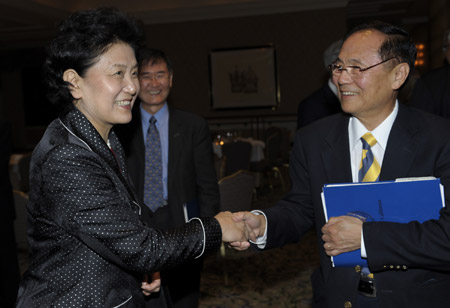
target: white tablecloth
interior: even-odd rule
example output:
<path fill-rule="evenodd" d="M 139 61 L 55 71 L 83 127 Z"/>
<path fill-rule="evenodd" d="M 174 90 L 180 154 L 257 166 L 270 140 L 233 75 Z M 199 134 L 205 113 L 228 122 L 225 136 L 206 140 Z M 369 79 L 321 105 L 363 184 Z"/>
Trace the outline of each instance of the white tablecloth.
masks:
<path fill-rule="evenodd" d="M 257 162 L 263 160 L 265 156 L 264 157 L 264 153 L 265 143 L 264 142 L 260 140 L 256 140 L 252 138 L 237 138 L 232 141 L 228 141 L 228 142 L 241 141 L 248 142 L 252 145 L 250 161 L 255 162 Z M 222 157 L 222 147 L 218 141 L 214 141 L 216 142 L 213 142 L 213 150 L 216 155 L 220 158 Z"/>

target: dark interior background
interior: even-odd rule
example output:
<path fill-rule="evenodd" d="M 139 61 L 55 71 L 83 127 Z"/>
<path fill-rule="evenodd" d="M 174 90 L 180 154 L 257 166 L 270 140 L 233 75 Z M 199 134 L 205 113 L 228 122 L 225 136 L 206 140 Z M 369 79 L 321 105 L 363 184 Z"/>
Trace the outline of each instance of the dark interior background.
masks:
<path fill-rule="evenodd" d="M 350 28 L 361 22 L 377 19 L 393 22 L 409 30 L 416 42 L 424 44 L 424 64 L 416 69 L 420 74 L 442 64 L 442 36 L 450 26 L 450 1 L 438 0 L 407 0 L 385 1 L 360 0 L 342 1 L 323 0 L 315 2 L 317 7 L 303 9 L 284 7 L 290 1 L 281 1 L 278 10 L 258 12 L 268 1 L 254 1 L 252 10 L 248 9 L 251 1 L 233 1 L 228 11 L 223 6 L 221 15 L 214 11 L 208 15 L 207 8 L 199 6 L 195 8 L 176 8 L 152 11 L 143 4 L 140 11 L 139 1 L 131 1 L 133 10 L 128 12 L 142 20 L 148 45 L 165 51 L 174 63 L 174 84 L 169 99 L 170 103 L 179 108 L 199 114 L 208 119 L 212 131 L 223 128 L 231 122 L 235 128 L 246 128 L 262 125 L 268 126 L 277 124 L 294 130 L 297 116 L 297 106 L 300 101 L 322 85 L 327 76 L 321 55 L 330 43 L 343 37 Z M 58 115 L 45 99 L 45 87 L 42 82 L 41 65 L 45 58 L 45 46 L 52 37 L 55 24 L 74 10 L 87 5 L 84 1 L 68 1 L 71 7 L 56 7 L 56 1 L 48 1 L 53 7 L 40 5 L 41 1 L 23 0 L 16 3 L 0 3 L 0 117 L 8 120 L 13 124 L 14 151 L 30 151 L 38 141 L 49 122 Z M 250 47 L 271 45 L 275 47 L 279 101 L 276 108 L 214 110 L 211 104 L 209 57 L 211 51 L 217 49 Z M 175 13 L 185 12 L 184 18 L 174 18 Z M 100 5 L 102 1 L 91 1 L 89 5 Z M 309 0 L 299 0 L 298 3 L 315 3 Z"/>

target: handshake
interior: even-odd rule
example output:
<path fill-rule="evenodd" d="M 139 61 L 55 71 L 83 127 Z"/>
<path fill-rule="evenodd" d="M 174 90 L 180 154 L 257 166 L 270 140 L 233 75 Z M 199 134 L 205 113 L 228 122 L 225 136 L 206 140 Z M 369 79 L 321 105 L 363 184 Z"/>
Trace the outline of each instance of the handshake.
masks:
<path fill-rule="evenodd" d="M 257 238 L 264 235 L 266 228 L 266 220 L 264 215 L 256 215 L 250 212 L 238 212 L 234 213 L 228 212 L 221 212 L 214 217 L 218 220 L 222 230 L 222 241 L 229 243 L 230 246 L 237 250 L 246 250 L 250 245 L 249 240 L 256 241 Z"/>

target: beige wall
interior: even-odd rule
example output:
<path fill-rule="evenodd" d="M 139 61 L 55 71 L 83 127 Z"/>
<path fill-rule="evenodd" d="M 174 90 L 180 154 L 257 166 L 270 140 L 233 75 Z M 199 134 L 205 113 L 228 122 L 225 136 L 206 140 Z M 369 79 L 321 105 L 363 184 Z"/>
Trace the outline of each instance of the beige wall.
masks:
<path fill-rule="evenodd" d="M 283 115 L 296 113 L 298 102 L 321 85 L 324 79 L 325 70 L 322 59 L 322 52 L 331 43 L 346 34 L 344 9 L 327 10 L 238 18 L 146 26 L 147 42 L 150 47 L 163 49 L 174 62 L 174 85 L 170 98 L 172 104 L 179 107 L 199 114 L 208 117 L 269 115 Z M 228 110 L 216 111 L 211 109 L 209 70 L 209 53 L 214 49 L 260 46 L 270 44 L 275 46 L 278 71 L 278 79 L 280 94 L 280 103 L 278 109 Z"/>
<path fill-rule="evenodd" d="M 174 61 L 174 85 L 170 98 L 172 104 L 183 109 L 194 112 L 208 118 L 266 117 L 275 116 L 282 119 L 287 116 L 295 119 L 298 102 L 320 86 L 326 73 L 322 60 L 322 52 L 332 42 L 342 37 L 346 31 L 346 21 L 344 9 L 325 10 L 212 20 L 153 25 L 145 27 L 148 44 L 152 47 L 163 49 Z M 212 49 L 259 46 L 271 44 L 275 47 L 278 72 L 278 80 L 281 101 L 277 110 L 264 109 L 214 111 L 211 107 L 209 71 L 209 55 Z M 22 85 L 17 71 L 1 71 L 0 116 L 11 120 L 14 130 L 14 142 L 16 150 L 31 149 L 40 138 L 45 127 L 26 127 L 24 123 Z M 22 65 L 19 59 L 4 59 L 1 61 L 14 62 L 15 70 Z"/>

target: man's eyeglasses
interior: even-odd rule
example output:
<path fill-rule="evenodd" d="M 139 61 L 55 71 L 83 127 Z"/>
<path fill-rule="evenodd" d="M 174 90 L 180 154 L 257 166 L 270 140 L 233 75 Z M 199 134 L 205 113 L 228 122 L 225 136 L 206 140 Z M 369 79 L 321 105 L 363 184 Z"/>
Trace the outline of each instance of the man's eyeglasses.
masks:
<path fill-rule="evenodd" d="M 396 58 L 397 57 L 392 57 L 383 61 L 368 67 L 364 68 L 362 68 L 358 66 L 345 66 L 341 64 L 335 63 L 329 65 L 329 69 L 331 73 L 335 76 L 340 76 L 344 70 L 352 77 L 356 78 L 361 76 L 363 72 Z"/>

